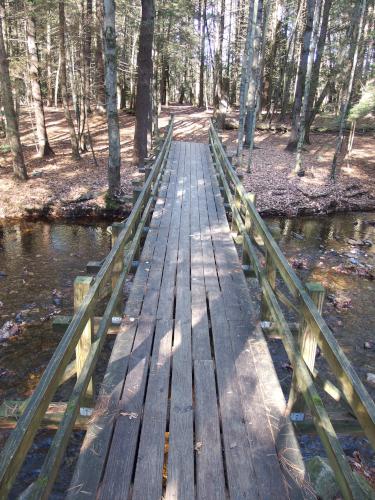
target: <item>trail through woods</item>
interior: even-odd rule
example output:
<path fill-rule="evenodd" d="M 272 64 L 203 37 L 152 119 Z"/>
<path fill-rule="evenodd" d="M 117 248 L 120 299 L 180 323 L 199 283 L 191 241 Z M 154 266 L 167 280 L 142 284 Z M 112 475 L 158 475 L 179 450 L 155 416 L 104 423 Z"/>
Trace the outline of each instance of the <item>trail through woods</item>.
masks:
<path fill-rule="evenodd" d="M 375 174 L 375 163 L 372 152 L 372 135 L 356 135 L 350 164 L 343 163 L 339 179 L 333 184 L 329 179 L 329 167 L 334 152 L 335 134 L 327 133 L 311 133 L 311 143 L 303 153 L 307 174 L 305 178 L 296 178 L 292 173 L 295 163 L 295 154 L 285 151 L 289 133 L 257 130 L 255 139 L 254 168 L 250 175 L 245 172 L 247 163 L 247 151 L 245 150 L 243 164 L 244 183 L 247 189 L 256 193 L 258 209 L 263 213 L 277 213 L 289 215 L 317 212 L 322 213 L 338 210 L 375 208 L 375 188 L 372 181 Z M 107 179 L 108 143 L 105 116 L 97 114 L 90 116 L 90 128 L 98 166 L 94 164 L 91 152 L 85 153 L 80 161 L 72 160 L 69 137 L 62 110 L 46 108 L 46 117 L 49 139 L 56 156 L 42 160 L 37 157 L 28 110 L 23 110 L 20 121 L 21 137 L 30 180 L 27 184 L 19 184 L 12 177 L 12 164 L 10 154 L 3 154 L 0 160 L 0 219 L 44 214 L 57 217 L 88 214 L 102 215 L 105 210 L 105 195 Z M 211 112 L 189 106 L 171 106 L 163 108 L 160 120 L 160 127 L 166 126 L 170 111 L 175 113 L 174 139 L 198 142 L 208 142 L 208 128 Z M 131 195 L 132 181 L 139 176 L 137 169 L 132 165 L 134 126 L 134 117 L 121 111 L 120 117 L 121 151 L 122 162 L 121 173 L 122 188 L 125 195 Z M 236 150 L 237 131 L 225 131 L 222 136 L 230 154 Z M 125 206 L 123 212 L 130 208 Z"/>

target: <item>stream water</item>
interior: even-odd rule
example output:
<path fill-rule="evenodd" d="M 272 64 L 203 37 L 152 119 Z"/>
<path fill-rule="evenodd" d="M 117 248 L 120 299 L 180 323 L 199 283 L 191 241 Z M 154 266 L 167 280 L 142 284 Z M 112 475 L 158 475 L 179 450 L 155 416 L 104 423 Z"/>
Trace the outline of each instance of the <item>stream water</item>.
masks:
<path fill-rule="evenodd" d="M 375 387 L 367 382 L 367 374 L 375 371 L 375 215 L 370 213 L 338 215 L 326 217 L 308 217 L 293 219 L 267 219 L 268 225 L 287 258 L 304 282 L 313 281 L 322 283 L 327 291 L 323 311 L 323 315 L 343 350 L 353 365 L 371 395 L 375 397 Z"/>
<path fill-rule="evenodd" d="M 109 249 L 110 238 L 106 230 L 107 224 L 65 224 L 45 222 L 25 222 L 13 225 L 0 227 L 0 329 L 7 321 L 13 335 L 10 339 L 0 342 L 0 398 L 15 399 L 28 396 L 35 386 L 61 336 L 52 332 L 52 319 L 57 314 L 71 314 L 73 305 L 73 282 L 76 276 L 85 274 L 86 263 L 90 260 L 99 260 L 105 256 Z"/>
<path fill-rule="evenodd" d="M 0 399 L 23 399 L 33 391 L 62 335 L 52 332 L 52 320 L 55 314 L 71 314 L 73 303 L 72 285 L 76 276 L 85 274 L 86 263 L 91 260 L 100 260 L 109 250 L 110 238 L 106 229 L 108 224 L 53 223 L 41 221 L 0 226 Z M 326 287 L 328 298 L 325 302 L 323 314 L 337 339 L 373 398 L 375 389 L 367 380 L 368 373 L 375 373 L 375 280 L 370 278 L 375 277 L 375 213 L 359 213 L 324 217 L 288 219 L 267 219 L 267 223 L 288 259 L 304 281 L 320 281 Z M 38 470 L 38 465 L 45 453 L 38 448 L 22 474 L 26 485 L 30 478 L 30 474 Z M 320 445 L 308 438 L 304 447 L 304 453 L 308 456 L 320 451 Z M 281 378 L 291 378 L 283 364 L 277 367 Z M 47 449 L 51 434 L 45 433 L 39 442 Z M 1 335 L 8 327 L 13 336 L 2 340 Z M 358 440 L 345 440 L 355 449 L 359 447 Z M 375 455 L 366 453 L 366 459 L 373 463 Z M 80 435 L 76 434 L 73 439 L 79 447 Z M 61 497 L 56 489 L 56 498 Z"/>
<path fill-rule="evenodd" d="M 285 255 L 303 282 L 313 281 L 322 283 L 327 291 L 323 309 L 323 316 L 372 398 L 375 398 L 375 386 L 368 381 L 368 374 L 375 374 L 375 213 L 353 213 L 344 215 L 336 215 L 324 217 L 308 217 L 291 219 L 281 218 L 267 219 L 267 224 Z M 358 450 L 365 463 L 375 467 L 375 452 L 365 437 L 356 436 L 339 436 L 344 452 L 350 457 Z M 286 354 L 282 347 L 280 340 L 270 340 L 269 345 L 284 392 L 288 394 L 292 375 Z M 311 436 L 300 436 L 299 440 L 305 459 L 317 455 L 325 456 L 325 452 L 319 438 Z M 315 360 L 318 371 L 335 383 L 336 381 L 322 355 Z M 324 403 L 331 414 L 344 414 L 346 409 L 322 394 Z"/>

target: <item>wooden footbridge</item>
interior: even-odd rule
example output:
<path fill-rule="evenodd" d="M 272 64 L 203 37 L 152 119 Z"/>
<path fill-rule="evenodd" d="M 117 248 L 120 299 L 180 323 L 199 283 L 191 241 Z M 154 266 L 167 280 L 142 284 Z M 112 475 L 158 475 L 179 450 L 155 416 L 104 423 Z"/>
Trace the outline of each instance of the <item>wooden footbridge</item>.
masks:
<path fill-rule="evenodd" d="M 349 466 L 336 435 L 337 422 L 331 422 L 320 398 L 321 390 L 348 406 L 362 432 L 375 444 L 375 406 L 319 313 L 324 292 L 318 284 L 303 286 L 284 257 L 255 208 L 254 198 L 246 193 L 212 125 L 210 129 L 210 145 L 172 141 L 173 118 L 154 162 L 146 168 L 145 180 L 127 222 L 113 226 L 113 247 L 95 276 L 75 280 L 75 314 L 28 404 L 13 408 L 19 419 L 3 450 L 0 464 L 1 498 L 8 497 L 37 432 L 42 425 L 56 425 L 56 431 L 37 480 L 24 491 L 21 498 L 48 498 L 58 474 L 74 426 L 87 429 L 71 483 L 66 492 L 67 498 L 136 499 L 259 499 L 314 498 L 298 445 L 293 420 L 304 418 L 304 425 L 313 424 L 319 434 L 344 498 L 362 499 L 371 494 L 363 490 Z M 286 404 L 254 306 L 255 298 L 251 297 L 244 272 L 257 276 L 261 289 L 261 319 L 267 319 L 281 337 L 293 368 L 293 381 L 289 400 Z M 116 330 L 116 338 L 106 372 L 96 398 L 92 380 L 96 363 L 109 331 Z M 60 414 L 51 413 L 51 402 L 58 387 L 73 377 L 77 378 L 68 403 L 59 403 Z M 323 379 L 314 366 L 317 343 L 337 383 Z M 288 308 L 298 314 L 299 328 L 297 335 L 293 334 L 283 312 Z M 129 296 L 123 306 L 123 288 L 126 277 L 133 267 L 137 267 Z M 96 305 L 105 299 L 105 312 L 99 319 L 95 317 Z M 242 245 L 240 261 L 233 238 Z"/>

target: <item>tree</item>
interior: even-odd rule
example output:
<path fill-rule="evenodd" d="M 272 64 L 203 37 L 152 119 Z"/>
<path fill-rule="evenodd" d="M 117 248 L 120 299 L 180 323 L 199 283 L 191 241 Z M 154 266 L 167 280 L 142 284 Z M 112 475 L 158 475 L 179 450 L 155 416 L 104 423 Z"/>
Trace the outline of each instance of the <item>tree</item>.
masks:
<path fill-rule="evenodd" d="M 259 0 L 257 18 L 254 35 L 254 50 L 253 63 L 251 71 L 250 83 L 249 104 L 247 112 L 247 127 L 245 127 L 246 138 L 245 143 L 249 149 L 248 166 L 247 171 L 250 172 L 252 165 L 252 156 L 254 144 L 254 137 L 256 121 L 260 98 L 261 72 L 262 59 L 261 36 L 263 16 L 263 0 Z M 263 31 L 264 33 L 267 16 L 264 16 Z"/>
<path fill-rule="evenodd" d="M 103 0 L 96 0 L 96 51 L 95 55 L 96 69 L 96 78 L 95 82 L 96 92 L 96 105 L 97 109 L 101 112 L 105 112 L 105 96 L 104 81 L 105 77 L 104 72 L 103 47 L 102 27 L 103 25 Z"/>
<path fill-rule="evenodd" d="M 142 0 L 142 16 L 141 20 L 137 66 L 138 71 L 136 105 L 136 112 L 133 161 L 139 167 L 143 167 L 145 158 L 147 157 L 147 138 L 150 125 L 152 111 L 151 92 L 151 83 L 153 70 L 152 57 L 152 50 L 154 30 L 154 21 L 155 13 L 153 0 Z"/>
<path fill-rule="evenodd" d="M 37 49 L 36 38 L 35 19 L 34 14 L 28 5 L 26 24 L 27 47 L 28 53 L 28 69 L 31 85 L 31 89 L 35 116 L 36 130 L 39 148 L 39 157 L 42 158 L 55 155 L 49 143 L 45 121 L 43 102 L 40 82 L 39 61 Z"/>
<path fill-rule="evenodd" d="M 297 80 L 295 97 L 292 114 L 292 129 L 286 149 L 293 152 L 297 147 L 300 124 L 300 120 L 304 91 L 309 52 L 310 43 L 313 27 L 315 7 L 316 0 L 307 0 L 306 9 L 306 18 L 300 59 Z"/>
<path fill-rule="evenodd" d="M 320 95 L 316 101 L 316 97 L 318 86 L 321 66 L 326 40 L 329 17 L 333 0 L 325 0 L 323 4 L 322 13 L 322 17 L 319 38 L 317 43 L 316 54 L 312 70 L 311 83 L 310 88 L 306 122 L 305 125 L 305 134 L 304 141 L 309 144 L 310 142 L 309 135 L 311 126 L 315 117 L 319 111 L 322 103 L 329 88 L 329 82 L 324 86 Z"/>
<path fill-rule="evenodd" d="M 333 181 L 336 177 L 336 173 L 338 158 L 341 151 L 344 138 L 344 133 L 346 121 L 348 115 L 350 102 L 352 93 L 357 64 L 359 48 L 359 41 L 363 25 L 365 10 L 366 12 L 366 0 L 359 0 L 357 3 L 352 20 L 353 34 L 350 46 L 349 55 L 350 64 L 349 65 L 348 84 L 343 95 L 341 106 L 339 124 L 339 131 L 336 143 L 336 147 L 331 166 L 331 172 L 330 176 Z"/>
<path fill-rule="evenodd" d="M 244 50 L 241 76 L 240 91 L 240 101 L 239 124 L 238 135 L 237 156 L 240 163 L 242 156 L 245 121 L 250 73 L 252 69 L 254 52 L 254 38 L 255 28 L 258 10 L 258 0 L 251 0 L 249 6 L 248 25 L 247 30 L 245 50 Z"/>
<path fill-rule="evenodd" d="M 366 116 L 367 114 L 375 112 L 375 80 L 369 80 L 363 89 L 361 97 L 358 103 L 352 107 L 348 117 L 351 123 L 351 129 L 348 143 L 347 152 L 349 156 L 352 150 L 355 132 L 356 124 L 357 120 Z"/>
<path fill-rule="evenodd" d="M 4 2 L 0 0 L 0 78 L 2 98 L 5 116 L 6 126 L 6 135 L 9 142 L 13 158 L 13 170 L 14 174 L 19 180 L 27 180 L 27 174 L 20 139 L 17 118 L 13 102 L 12 90 L 9 69 L 8 58 L 5 47 L 3 32 L 3 23 L 5 15 Z"/>
<path fill-rule="evenodd" d="M 65 35 L 65 9 L 64 0 L 59 0 L 59 32 L 60 54 L 60 84 L 65 118 L 68 126 L 70 137 L 73 158 L 79 161 L 80 157 L 78 142 L 72 117 L 70 112 L 67 89 L 67 79 L 66 58 Z"/>
<path fill-rule="evenodd" d="M 297 151 L 296 160 L 295 173 L 301 177 L 305 174 L 302 162 L 302 152 L 305 136 L 305 127 L 309 110 L 310 91 L 312 78 L 312 72 L 316 47 L 319 22 L 320 0 L 315 1 L 313 20 L 312 33 L 310 40 L 309 52 L 308 56 L 305 79 L 303 102 L 298 133 Z"/>
<path fill-rule="evenodd" d="M 117 72 L 116 49 L 115 5 L 115 0 L 104 0 L 104 43 L 105 65 L 105 80 L 106 102 L 106 107 L 108 127 L 109 148 L 108 171 L 108 198 L 114 198 L 121 188 L 120 168 L 121 166 L 120 140 L 118 115 L 117 104 Z"/>
<path fill-rule="evenodd" d="M 204 105 L 204 77 L 205 55 L 205 24 L 207 5 L 207 0 L 199 0 L 199 13 L 198 26 L 200 37 L 199 60 L 199 98 L 198 105 L 201 109 Z"/>

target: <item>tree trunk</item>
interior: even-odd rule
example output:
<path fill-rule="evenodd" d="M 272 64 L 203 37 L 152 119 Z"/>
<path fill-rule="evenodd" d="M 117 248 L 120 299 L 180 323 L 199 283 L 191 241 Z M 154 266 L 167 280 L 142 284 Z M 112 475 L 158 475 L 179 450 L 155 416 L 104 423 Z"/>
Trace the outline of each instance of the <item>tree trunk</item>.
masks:
<path fill-rule="evenodd" d="M 39 157 L 42 158 L 55 155 L 49 143 L 47 134 L 42 96 L 39 75 L 39 64 L 36 41 L 35 20 L 32 12 L 28 12 L 26 22 L 27 48 L 28 52 L 29 74 L 34 110 L 36 127 L 36 131 L 39 148 Z"/>
<path fill-rule="evenodd" d="M 243 31 L 243 27 L 245 15 L 244 14 L 245 4 L 245 0 L 237 0 L 236 9 L 236 25 L 235 30 L 234 51 L 233 62 L 232 75 L 232 79 L 230 91 L 230 104 L 233 105 L 236 103 L 237 95 L 237 84 L 241 59 L 240 55 L 241 53 L 241 39 Z"/>
<path fill-rule="evenodd" d="M 252 162 L 254 142 L 254 137 L 257 113 L 260 99 L 260 89 L 261 67 L 262 62 L 261 59 L 262 54 L 261 51 L 262 26 L 263 12 L 263 0 L 259 0 L 256 27 L 255 25 L 254 42 L 254 51 L 253 64 L 251 73 L 249 103 L 249 114 L 248 125 L 246 133 L 246 142 L 249 149 L 249 154 L 247 171 L 250 173 L 252 166 Z M 263 29 L 265 32 L 265 27 L 263 23 Z"/>
<path fill-rule="evenodd" d="M 84 89 L 83 101 L 86 108 L 86 112 L 89 113 L 91 112 L 90 98 L 91 98 L 91 49 L 92 39 L 91 35 L 92 27 L 92 0 L 86 0 L 86 14 L 83 20 L 83 30 L 84 38 L 83 47 L 84 69 Z"/>
<path fill-rule="evenodd" d="M 60 53 L 60 79 L 61 95 L 63 104 L 65 119 L 66 119 L 69 131 L 73 158 L 79 161 L 80 157 L 78 143 L 73 121 L 70 111 L 67 90 L 67 81 L 66 58 L 65 35 L 65 9 L 64 0 L 59 0 L 59 31 Z"/>
<path fill-rule="evenodd" d="M 281 122 L 285 120 L 287 110 L 289 106 L 291 91 L 292 81 L 294 77 L 295 69 L 295 56 L 297 49 L 299 36 L 298 35 L 299 31 L 298 29 L 300 22 L 299 21 L 304 3 L 304 0 L 299 0 L 299 4 L 294 28 L 289 40 L 287 48 L 286 65 L 284 76 L 282 98 L 281 110 L 280 119 Z"/>
<path fill-rule="evenodd" d="M 249 82 L 249 77 L 252 69 L 254 49 L 253 48 L 255 27 L 258 9 L 258 0 L 251 0 L 249 6 L 248 24 L 247 31 L 245 48 L 243 56 L 243 59 L 240 88 L 240 99 L 239 122 L 238 136 L 237 155 L 239 162 L 241 163 L 243 147 L 244 131 L 246 113 Z"/>
<path fill-rule="evenodd" d="M 297 148 L 295 172 L 298 176 L 303 176 L 305 172 L 302 161 L 302 151 L 305 135 L 305 126 L 308 114 L 308 110 L 313 67 L 314 61 L 314 56 L 316 48 L 319 23 L 320 0 L 316 0 L 314 8 L 313 19 L 312 34 L 310 38 L 310 42 L 308 58 L 306 71 L 302 111 L 301 115 Z"/>
<path fill-rule="evenodd" d="M 3 22 L 5 14 L 3 1 L 1 0 L 0 3 L 0 78 L 2 98 L 6 123 L 6 134 L 11 150 L 13 158 L 13 170 L 14 174 L 18 179 L 25 180 L 28 178 L 25 166 L 21 143 L 19 133 L 17 117 L 14 107 L 7 55 L 4 42 L 3 31 Z"/>
<path fill-rule="evenodd" d="M 204 20 L 206 16 L 207 0 L 203 0 L 203 8 L 202 5 L 202 0 L 200 0 L 199 24 L 200 40 L 200 51 L 199 58 L 200 62 L 199 71 L 199 98 L 198 105 L 201 109 L 204 105 L 204 76 L 205 54 L 205 24 Z"/>
<path fill-rule="evenodd" d="M 292 114 L 292 128 L 287 147 L 285 148 L 289 151 L 295 151 L 297 147 L 299 132 L 302 103 L 304 92 L 306 74 L 310 43 L 313 25 L 314 17 L 315 0 L 307 0 L 307 7 L 305 27 L 303 37 L 303 41 L 298 72 L 295 97 Z"/>
<path fill-rule="evenodd" d="M 351 61 L 351 67 L 348 75 L 348 84 L 346 89 L 344 89 L 344 94 L 342 99 L 339 126 L 339 133 L 337 138 L 336 147 L 331 167 L 331 179 L 335 180 L 336 176 L 337 164 L 339 155 L 341 151 L 344 138 L 345 125 L 349 110 L 349 106 L 353 89 L 354 79 L 358 59 L 359 45 L 359 40 L 361 35 L 365 12 L 366 10 L 366 0 L 360 0 L 360 4 L 358 2 L 357 6 L 360 5 L 360 8 L 358 12 L 358 18 L 356 15 L 352 22 L 353 32 L 349 53 L 349 61 Z"/>
<path fill-rule="evenodd" d="M 134 148 L 133 163 L 139 167 L 143 167 L 145 158 L 147 157 L 147 136 L 149 127 L 149 123 L 152 112 L 151 103 L 151 83 L 153 70 L 152 57 L 152 51 L 154 28 L 154 21 L 155 13 L 153 0 L 142 0 L 142 15 L 140 27 L 140 32 L 137 65 L 138 69 L 136 107 L 136 115 L 134 141 Z"/>
<path fill-rule="evenodd" d="M 311 126 L 316 114 L 313 114 L 313 106 L 316 96 L 319 81 L 320 69 L 326 40 L 329 16 L 333 0 L 325 0 L 323 7 L 322 18 L 319 37 L 317 45 L 316 56 L 314 63 L 313 68 L 308 106 L 308 113 L 306 121 L 305 137 L 304 139 L 307 144 L 310 144 L 309 134 Z"/>
<path fill-rule="evenodd" d="M 60 82 L 60 77 L 61 59 L 61 54 L 59 53 L 58 65 L 56 73 L 55 85 L 54 94 L 54 104 L 57 109 L 58 106 L 58 94 Z"/>
<path fill-rule="evenodd" d="M 47 107 L 53 107 L 53 95 L 52 74 L 52 59 L 51 54 L 52 56 L 51 37 L 51 25 L 48 21 L 46 31 L 46 53 L 47 75 Z"/>
<path fill-rule="evenodd" d="M 223 57 L 224 24 L 225 10 L 225 0 L 221 0 L 220 7 L 218 27 L 217 44 L 215 52 L 214 71 L 214 115 L 218 112 L 222 96 L 223 88 L 223 65 L 222 61 Z"/>
<path fill-rule="evenodd" d="M 108 197 L 112 198 L 121 190 L 121 180 L 120 175 L 121 159 L 120 140 L 116 89 L 117 91 L 117 72 L 116 49 L 115 9 L 115 0 L 104 0 L 104 28 L 105 78 L 106 100 L 106 106 L 108 126 L 109 148 L 108 175 Z"/>
<path fill-rule="evenodd" d="M 96 65 L 96 98 L 97 102 L 96 104 L 98 111 L 103 112 L 105 111 L 105 97 L 104 78 L 105 80 L 104 71 L 103 48 L 102 30 L 103 22 L 103 0 L 96 0 L 96 51 L 95 55 Z"/>

